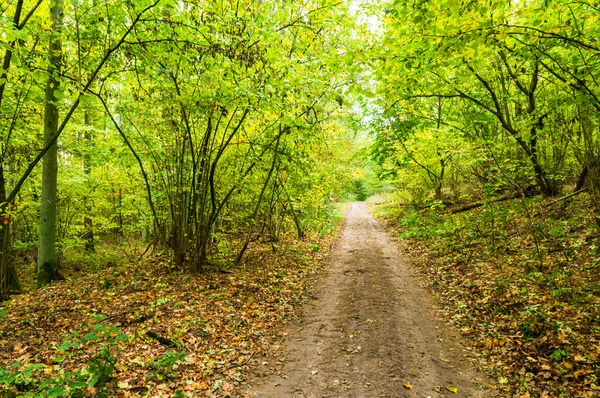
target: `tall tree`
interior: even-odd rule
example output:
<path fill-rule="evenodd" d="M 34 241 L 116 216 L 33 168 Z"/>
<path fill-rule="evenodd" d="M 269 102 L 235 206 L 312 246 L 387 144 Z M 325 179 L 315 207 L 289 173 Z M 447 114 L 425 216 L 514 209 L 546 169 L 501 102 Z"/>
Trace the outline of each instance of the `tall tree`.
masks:
<path fill-rule="evenodd" d="M 61 39 L 63 6 L 62 0 L 54 0 L 50 8 L 51 26 L 49 49 L 49 63 L 48 78 L 45 91 L 44 126 L 44 146 L 51 145 L 43 158 L 43 170 L 40 215 L 37 282 L 38 288 L 60 278 L 56 246 L 57 192 L 57 183 L 58 169 L 56 136 L 58 131 L 59 116 L 58 107 L 59 100 L 62 96 L 60 89 L 59 76 L 61 72 L 62 52 L 62 43 Z"/>

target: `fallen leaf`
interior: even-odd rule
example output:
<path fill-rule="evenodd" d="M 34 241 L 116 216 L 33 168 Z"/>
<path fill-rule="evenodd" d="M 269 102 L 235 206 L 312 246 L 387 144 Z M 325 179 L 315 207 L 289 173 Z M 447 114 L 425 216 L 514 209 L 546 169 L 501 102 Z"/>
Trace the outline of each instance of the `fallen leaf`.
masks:
<path fill-rule="evenodd" d="M 563 362 L 562 364 L 563 368 L 568 370 L 572 370 L 573 368 L 574 367 L 572 363 L 568 362 Z"/>
<path fill-rule="evenodd" d="M 403 384 L 403 386 L 407 389 L 412 390 L 414 388 L 410 381 Z"/>
<path fill-rule="evenodd" d="M 458 388 L 454 386 L 447 386 L 446 389 L 450 392 L 457 394 L 458 392 Z"/>

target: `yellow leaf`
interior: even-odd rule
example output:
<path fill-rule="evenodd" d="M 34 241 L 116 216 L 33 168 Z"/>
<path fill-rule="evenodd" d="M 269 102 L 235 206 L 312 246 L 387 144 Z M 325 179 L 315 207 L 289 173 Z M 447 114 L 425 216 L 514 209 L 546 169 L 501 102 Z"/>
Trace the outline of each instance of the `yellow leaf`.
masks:
<path fill-rule="evenodd" d="M 458 388 L 454 386 L 447 386 L 446 389 L 450 392 L 457 394 L 458 392 Z"/>
<path fill-rule="evenodd" d="M 404 384 L 403 386 L 408 389 L 411 390 L 414 388 L 410 381 L 405 383 Z"/>
<path fill-rule="evenodd" d="M 572 370 L 574 366 L 573 365 L 572 363 L 568 362 L 563 362 L 563 364 L 562 364 L 564 368 L 568 370 Z"/>

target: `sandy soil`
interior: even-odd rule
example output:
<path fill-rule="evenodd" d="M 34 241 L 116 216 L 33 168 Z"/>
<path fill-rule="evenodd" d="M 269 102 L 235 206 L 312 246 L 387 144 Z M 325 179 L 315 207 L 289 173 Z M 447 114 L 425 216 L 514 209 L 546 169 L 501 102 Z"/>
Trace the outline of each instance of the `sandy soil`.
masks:
<path fill-rule="evenodd" d="M 305 307 L 302 321 L 286 327 L 282 332 L 286 337 L 280 346 L 273 346 L 270 356 L 260 359 L 254 380 L 246 396 L 252 397 L 479 397 L 492 397 L 494 393 L 485 390 L 485 377 L 475 371 L 467 359 L 455 331 L 441 320 L 436 319 L 430 296 L 419 284 L 403 258 L 398 246 L 366 210 L 364 203 L 348 204 L 346 223 L 323 278 L 316 283 L 314 297 Z M 458 394 L 451 392 L 447 387 L 457 388 Z"/>

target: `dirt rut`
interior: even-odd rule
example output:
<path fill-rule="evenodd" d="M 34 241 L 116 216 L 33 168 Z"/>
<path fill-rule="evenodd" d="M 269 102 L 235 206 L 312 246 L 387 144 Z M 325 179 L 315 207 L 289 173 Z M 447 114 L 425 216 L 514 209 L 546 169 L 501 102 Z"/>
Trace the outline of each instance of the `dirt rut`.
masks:
<path fill-rule="evenodd" d="M 397 245 L 367 211 L 364 203 L 351 203 L 346 210 L 346 223 L 324 275 L 315 285 L 315 298 L 305 306 L 302 323 L 288 326 L 284 333 L 287 337 L 281 346 L 274 346 L 270 356 L 261 360 L 256 378 L 246 396 L 255 397 L 454 397 L 491 397 L 493 393 L 484 390 L 485 378 L 471 367 L 453 330 L 435 318 L 429 295 L 418 283 L 403 258 Z"/>

